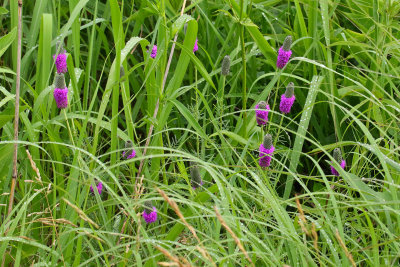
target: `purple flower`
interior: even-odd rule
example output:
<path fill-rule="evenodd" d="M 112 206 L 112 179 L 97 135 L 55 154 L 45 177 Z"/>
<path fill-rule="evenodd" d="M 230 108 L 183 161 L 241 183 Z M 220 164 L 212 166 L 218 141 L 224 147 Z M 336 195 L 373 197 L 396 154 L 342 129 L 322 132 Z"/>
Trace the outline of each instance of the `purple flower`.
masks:
<path fill-rule="evenodd" d="M 277 67 L 281 69 L 287 64 L 292 54 L 292 52 L 290 49 L 292 41 L 292 37 L 291 36 L 287 36 L 285 39 L 282 48 L 281 46 L 278 53 L 277 62 Z"/>
<path fill-rule="evenodd" d="M 264 138 L 264 140 L 262 144 L 260 144 L 259 151 L 259 163 L 260 167 L 266 167 L 270 166 L 271 160 L 271 156 L 268 155 L 271 155 L 273 153 L 275 148 L 274 147 L 272 143 L 272 137 L 270 134 L 266 134 Z"/>
<path fill-rule="evenodd" d="M 150 56 L 154 59 L 156 57 L 157 53 L 157 45 L 153 45 L 151 52 L 151 55 Z"/>
<path fill-rule="evenodd" d="M 290 82 L 287 87 L 285 92 L 286 93 L 281 96 L 280 109 L 281 112 L 286 114 L 290 112 L 292 106 L 295 100 L 294 90 L 294 86 L 293 82 Z"/>
<path fill-rule="evenodd" d="M 194 54 L 198 49 L 198 40 L 197 37 L 194 45 L 193 52 Z"/>
<path fill-rule="evenodd" d="M 268 120 L 268 113 L 270 109 L 269 105 L 264 101 L 260 101 L 255 107 L 256 111 L 256 120 L 258 125 L 261 126 L 266 124 Z"/>
<path fill-rule="evenodd" d="M 55 63 L 58 75 L 59 74 L 68 72 L 67 71 L 67 54 L 65 53 L 65 49 L 64 51 L 60 52 L 60 54 L 53 55 L 53 59 L 55 60 Z"/>
<path fill-rule="evenodd" d="M 55 80 L 54 85 L 55 83 L 55 88 L 53 92 L 54 97 L 58 108 L 62 109 L 67 107 L 68 105 L 68 89 L 65 84 L 65 80 L 64 75 L 63 73 L 59 74 L 56 74 Z"/>
<path fill-rule="evenodd" d="M 99 194 L 100 195 L 101 195 L 103 187 L 102 183 L 100 181 L 97 186 L 97 190 Z M 93 193 L 94 193 L 94 190 L 92 184 L 90 187 L 90 192 Z"/>
<path fill-rule="evenodd" d="M 331 165 L 330 167 L 331 169 L 331 173 L 336 176 L 339 176 L 339 174 L 337 170 Z M 345 160 L 342 160 L 340 164 L 341 168 L 344 169 L 346 165 L 346 164 Z"/>
<path fill-rule="evenodd" d="M 340 167 L 343 169 L 345 168 L 346 164 L 345 159 L 344 161 L 341 154 L 341 150 L 339 148 L 335 148 L 333 152 L 333 156 L 335 160 L 339 163 L 340 163 Z M 330 167 L 331 169 L 331 173 L 336 176 L 339 176 L 339 174 L 337 170 L 331 165 Z"/>
<path fill-rule="evenodd" d="M 133 145 L 132 141 L 128 140 L 125 144 L 125 149 L 127 150 L 123 152 L 122 156 L 127 158 L 128 159 L 134 158 L 136 156 L 136 152 L 134 148 L 133 149 Z"/>
<path fill-rule="evenodd" d="M 156 208 L 152 205 L 151 201 L 146 201 L 145 204 L 145 208 L 143 212 L 143 217 L 147 224 L 149 224 L 155 222 L 157 219 L 157 212 Z"/>
<path fill-rule="evenodd" d="M 198 188 L 204 184 L 204 182 L 202 181 L 199 168 L 196 163 L 192 162 L 191 163 L 190 173 L 191 179 L 191 183 L 192 187 L 194 190 Z"/>

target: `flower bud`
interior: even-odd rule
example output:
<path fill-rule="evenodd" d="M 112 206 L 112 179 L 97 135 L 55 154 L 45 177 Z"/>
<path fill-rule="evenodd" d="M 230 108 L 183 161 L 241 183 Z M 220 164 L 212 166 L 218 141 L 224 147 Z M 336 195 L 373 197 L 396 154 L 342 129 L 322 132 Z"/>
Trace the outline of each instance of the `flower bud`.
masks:
<path fill-rule="evenodd" d="M 292 41 L 292 35 L 291 37 L 290 35 L 286 37 L 284 41 L 283 46 L 282 46 L 285 51 L 289 51 L 291 47 Z"/>
<path fill-rule="evenodd" d="M 291 98 L 294 94 L 294 83 L 292 82 L 290 82 L 287 86 L 286 88 L 285 95 L 287 98 Z"/>
<path fill-rule="evenodd" d="M 221 69 L 221 74 L 225 76 L 229 75 L 230 71 L 230 57 L 231 56 L 227 55 L 223 58 Z"/>
<path fill-rule="evenodd" d="M 263 145 L 266 149 L 271 149 L 271 148 L 273 145 L 272 136 L 269 134 L 267 134 L 264 136 Z"/>

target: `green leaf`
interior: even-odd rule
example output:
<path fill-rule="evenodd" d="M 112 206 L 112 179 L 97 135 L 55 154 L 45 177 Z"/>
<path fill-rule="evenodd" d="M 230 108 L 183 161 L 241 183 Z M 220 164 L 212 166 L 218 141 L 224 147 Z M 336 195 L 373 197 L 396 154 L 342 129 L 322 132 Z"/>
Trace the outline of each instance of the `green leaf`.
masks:
<path fill-rule="evenodd" d="M 9 11 L 3 7 L 0 7 L 0 15 L 3 15 L 8 13 Z"/>
<path fill-rule="evenodd" d="M 289 168 L 291 172 L 296 173 L 297 168 L 302 150 L 307 131 L 313 110 L 314 103 L 317 95 L 318 89 L 323 79 L 323 77 L 318 76 L 314 76 L 311 82 L 310 89 L 307 96 L 300 122 L 296 135 L 296 137 L 291 156 Z M 289 176 L 287 177 L 284 195 L 284 199 L 288 199 L 292 189 L 294 178 Z"/>
<path fill-rule="evenodd" d="M 178 18 L 173 24 L 172 26 L 171 35 L 173 36 L 179 31 L 183 28 L 184 24 L 191 20 L 194 20 L 191 16 L 184 14 Z"/>
<path fill-rule="evenodd" d="M 0 57 L 1 57 L 14 40 L 16 37 L 17 33 L 17 29 L 16 26 L 13 30 L 6 35 L 0 38 Z"/>
<path fill-rule="evenodd" d="M 200 134 L 202 138 L 207 139 L 208 139 L 208 137 L 205 133 L 203 129 L 199 124 L 197 120 L 193 117 L 192 112 L 188 109 L 180 102 L 176 100 L 171 100 L 172 103 L 177 107 L 179 111 L 185 118 L 188 122 L 196 131 L 196 132 Z"/>

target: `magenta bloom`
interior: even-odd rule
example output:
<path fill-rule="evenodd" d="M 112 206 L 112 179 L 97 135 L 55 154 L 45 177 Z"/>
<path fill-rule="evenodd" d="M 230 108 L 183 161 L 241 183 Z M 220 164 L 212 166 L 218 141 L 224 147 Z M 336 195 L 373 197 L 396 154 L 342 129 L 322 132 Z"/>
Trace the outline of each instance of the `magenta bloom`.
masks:
<path fill-rule="evenodd" d="M 266 134 L 264 137 L 263 143 L 261 145 L 260 143 L 259 152 L 259 165 L 262 167 L 266 167 L 270 166 L 271 160 L 271 156 L 275 148 L 274 148 L 273 144 L 272 137 L 270 134 Z"/>
<path fill-rule="evenodd" d="M 64 50 L 59 54 L 57 55 L 53 55 L 53 59 L 55 60 L 55 63 L 58 75 L 59 74 L 68 72 L 67 71 L 67 55 Z"/>
<path fill-rule="evenodd" d="M 99 194 L 100 195 L 101 195 L 103 187 L 102 183 L 100 181 L 97 186 L 97 190 Z M 94 190 L 92 184 L 90 187 L 90 192 L 93 193 L 94 193 Z"/>
<path fill-rule="evenodd" d="M 270 108 L 268 104 L 264 101 L 260 101 L 255 107 L 256 111 L 256 120 L 258 125 L 261 126 L 266 124 L 268 120 L 268 115 Z"/>
<path fill-rule="evenodd" d="M 66 108 L 68 105 L 68 88 L 66 87 L 64 88 L 55 88 L 53 92 L 54 97 L 58 108 L 61 109 Z"/>
<path fill-rule="evenodd" d="M 129 159 L 134 158 L 136 156 L 136 152 L 133 148 L 132 150 L 126 153 L 125 150 L 122 155 L 123 155 L 124 158 L 126 154 L 126 158 Z"/>
<path fill-rule="evenodd" d="M 293 104 L 295 100 L 295 96 L 293 95 L 292 97 L 288 98 L 287 98 L 284 93 L 281 97 L 280 107 L 280 111 L 283 113 L 289 113 Z"/>
<path fill-rule="evenodd" d="M 198 50 L 198 39 L 196 39 L 193 50 L 193 54 L 194 53 Z"/>
<path fill-rule="evenodd" d="M 271 156 L 268 155 L 271 155 L 273 153 L 275 148 L 272 146 L 268 149 L 264 147 L 264 144 L 260 144 L 259 151 L 259 157 L 260 157 L 259 161 L 259 165 L 262 167 L 266 167 L 270 166 L 271 160 Z"/>
<path fill-rule="evenodd" d="M 58 108 L 62 109 L 67 107 L 68 105 L 68 89 L 65 84 L 65 80 L 64 75 L 63 73 L 59 74 L 56 74 L 55 79 L 55 83 L 54 81 L 55 88 L 53 92 L 54 97 Z"/>
<path fill-rule="evenodd" d="M 342 157 L 341 150 L 339 148 L 335 148 L 333 152 L 333 158 L 334 158 L 336 162 L 340 163 L 341 168 L 344 169 L 346 165 L 345 159 L 344 161 Z M 339 176 L 339 174 L 337 170 L 331 165 L 330 167 L 331 169 L 331 173 L 336 176 Z"/>
<path fill-rule="evenodd" d="M 156 208 L 152 205 L 151 201 L 146 201 L 145 204 L 145 208 L 143 212 L 143 217 L 147 224 L 149 224 L 155 222 L 157 219 L 157 212 Z"/>
<path fill-rule="evenodd" d="M 291 36 L 287 36 L 285 39 L 282 48 L 281 46 L 278 53 L 277 62 L 277 67 L 281 69 L 287 64 L 292 54 L 292 52 L 290 49 L 292 41 L 292 37 Z"/>
<path fill-rule="evenodd" d="M 129 141 L 126 141 L 125 146 L 125 150 L 122 154 L 122 156 L 127 158 L 128 159 L 134 158 L 136 156 L 136 152 L 134 148 L 133 147 L 133 142 L 131 140 L 127 140 Z"/>
<path fill-rule="evenodd" d="M 156 57 L 157 53 L 157 45 L 153 45 L 152 49 L 151 54 L 150 56 L 154 59 Z"/>
<path fill-rule="evenodd" d="M 339 174 L 337 170 L 331 165 L 330 167 L 331 169 L 331 173 L 336 176 L 339 176 Z M 345 160 L 342 160 L 340 164 L 341 168 L 344 169 L 346 165 L 346 164 Z"/>

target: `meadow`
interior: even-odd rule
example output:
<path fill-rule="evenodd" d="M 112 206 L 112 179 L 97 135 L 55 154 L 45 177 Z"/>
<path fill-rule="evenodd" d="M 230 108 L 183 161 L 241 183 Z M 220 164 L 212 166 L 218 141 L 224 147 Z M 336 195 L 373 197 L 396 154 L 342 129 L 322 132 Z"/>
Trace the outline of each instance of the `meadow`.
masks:
<path fill-rule="evenodd" d="M 400 41 L 400 2 L 393 0 L 152 0 L 125 1 L 109 0 L 3 0 L 0 7 L 0 266 L 303 266 L 400 266 L 400 260 Z"/>

